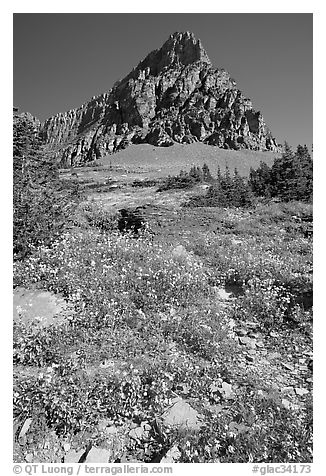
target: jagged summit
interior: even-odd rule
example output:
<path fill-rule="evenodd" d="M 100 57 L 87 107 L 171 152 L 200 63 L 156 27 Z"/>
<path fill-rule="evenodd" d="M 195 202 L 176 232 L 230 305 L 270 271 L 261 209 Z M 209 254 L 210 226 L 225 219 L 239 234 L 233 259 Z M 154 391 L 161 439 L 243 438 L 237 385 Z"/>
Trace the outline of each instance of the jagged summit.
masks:
<path fill-rule="evenodd" d="M 159 146 L 169 146 L 176 142 L 185 144 L 199 141 L 225 148 L 235 149 L 246 148 L 257 150 L 276 150 L 278 146 L 266 125 L 260 112 L 254 111 L 250 99 L 246 98 L 237 87 L 235 82 L 225 70 L 213 68 L 208 56 L 200 41 L 195 38 L 194 34 L 187 31 L 172 33 L 162 47 L 151 52 L 123 79 L 115 84 L 111 90 L 92 99 L 78 108 L 49 118 L 42 127 L 43 139 L 58 150 L 58 158 L 63 166 L 74 166 L 95 160 L 126 147 L 132 143 L 147 143 Z"/>
<path fill-rule="evenodd" d="M 187 31 L 184 33 L 177 33 L 171 34 L 167 41 L 163 45 L 160 49 L 154 51 L 148 55 L 142 63 L 138 66 L 142 68 L 150 67 L 152 75 L 157 75 L 165 68 L 176 67 L 174 66 L 183 65 L 185 66 L 200 61 L 204 63 L 211 64 L 211 63 L 206 52 L 202 46 L 200 40 L 196 40 L 194 34 Z"/>
<path fill-rule="evenodd" d="M 155 50 L 148 54 L 144 60 L 140 62 L 136 68 L 125 78 L 121 81 L 123 82 L 137 76 L 140 71 L 146 71 L 147 75 L 158 76 L 163 70 L 171 68 L 177 68 L 182 65 L 185 66 L 199 61 L 211 65 L 211 62 L 207 54 L 200 41 L 196 39 L 194 34 L 188 31 L 183 33 L 177 32 L 173 33 L 163 45 L 161 48 Z"/>

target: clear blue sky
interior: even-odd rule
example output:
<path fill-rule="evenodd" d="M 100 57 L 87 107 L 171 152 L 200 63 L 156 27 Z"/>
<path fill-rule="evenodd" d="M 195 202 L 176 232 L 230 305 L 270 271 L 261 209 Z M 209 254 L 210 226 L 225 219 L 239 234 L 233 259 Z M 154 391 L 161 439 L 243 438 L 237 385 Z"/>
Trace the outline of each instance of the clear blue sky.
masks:
<path fill-rule="evenodd" d="M 262 112 L 267 123 L 278 142 L 286 140 L 295 147 L 298 143 L 312 145 L 313 93 L 313 41 L 312 14 L 257 14 L 221 14 L 217 13 L 201 14 L 139 14 L 50 14 L 14 14 L 14 105 L 24 111 L 28 111 L 43 121 L 50 116 L 79 106 L 93 96 L 109 90 L 117 79 L 121 79 L 151 51 L 161 46 L 172 32 L 179 31 L 191 31 L 200 39 L 214 66 L 227 69 L 245 95 L 252 99 L 254 108 Z"/>

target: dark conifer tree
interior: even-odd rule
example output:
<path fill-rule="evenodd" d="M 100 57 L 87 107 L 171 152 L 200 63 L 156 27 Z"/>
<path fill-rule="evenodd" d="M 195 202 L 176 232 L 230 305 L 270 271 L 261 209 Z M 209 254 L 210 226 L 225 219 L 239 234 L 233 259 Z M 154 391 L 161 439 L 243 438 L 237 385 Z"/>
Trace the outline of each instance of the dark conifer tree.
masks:
<path fill-rule="evenodd" d="M 204 162 L 202 169 L 203 180 L 206 182 L 212 182 L 213 180 L 213 178 L 209 169 L 208 165 L 205 163 Z"/>
<path fill-rule="evenodd" d="M 69 187 L 63 184 L 59 177 L 58 169 L 54 161 L 45 151 L 37 128 L 27 114 L 14 116 L 13 145 L 13 223 L 14 255 L 15 259 L 20 259 L 27 255 L 35 245 L 52 243 L 66 226 L 79 195 L 76 183 Z"/>
<path fill-rule="evenodd" d="M 280 198 L 283 200 L 287 201 L 295 199 L 295 177 L 294 158 L 294 154 L 291 148 L 286 141 L 284 145 L 284 150 L 280 158 L 276 158 L 272 167 L 271 175 L 272 181 L 271 185 L 272 191 L 272 195 Z"/>
<path fill-rule="evenodd" d="M 294 164 L 296 181 L 295 185 L 296 187 L 296 199 L 304 201 L 311 201 L 313 194 L 313 162 L 306 145 L 302 146 L 298 145 L 294 160 Z"/>
<path fill-rule="evenodd" d="M 265 163 L 261 161 L 259 168 L 255 170 L 252 168 L 250 169 L 249 180 L 249 185 L 253 193 L 257 196 L 270 198 L 272 194 L 272 185 L 271 168 Z"/>

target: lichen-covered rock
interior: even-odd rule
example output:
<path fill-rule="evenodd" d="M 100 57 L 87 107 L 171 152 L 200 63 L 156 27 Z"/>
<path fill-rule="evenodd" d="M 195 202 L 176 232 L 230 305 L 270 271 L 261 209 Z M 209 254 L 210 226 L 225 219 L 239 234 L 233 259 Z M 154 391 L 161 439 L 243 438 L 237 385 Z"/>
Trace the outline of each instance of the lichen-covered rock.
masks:
<path fill-rule="evenodd" d="M 213 68 L 205 50 L 191 32 L 172 34 L 161 48 L 153 51 L 134 69 L 123 79 L 115 84 L 111 90 L 91 100 L 78 108 L 49 118 L 42 126 L 42 131 L 45 142 L 53 147 L 62 166 L 74 166 L 93 161 L 127 146 L 132 143 L 149 143 L 156 146 L 171 146 L 174 142 L 189 143 L 200 141 L 223 148 L 236 149 L 245 148 L 257 150 L 277 150 L 278 146 L 267 127 L 260 112 L 253 110 L 251 101 L 242 94 L 226 70 Z"/>

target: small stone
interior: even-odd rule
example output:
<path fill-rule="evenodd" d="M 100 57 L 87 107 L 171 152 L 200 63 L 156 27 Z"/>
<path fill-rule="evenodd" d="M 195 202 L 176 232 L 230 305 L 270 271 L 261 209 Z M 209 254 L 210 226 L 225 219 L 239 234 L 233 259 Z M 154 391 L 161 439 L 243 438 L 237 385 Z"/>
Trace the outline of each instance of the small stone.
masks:
<path fill-rule="evenodd" d="M 276 359 L 281 357 L 281 354 L 277 352 L 273 352 L 269 354 L 268 357 L 271 360 Z"/>
<path fill-rule="evenodd" d="M 283 367 L 287 369 L 288 370 L 294 371 L 292 370 L 294 370 L 294 366 L 291 364 L 284 362 L 282 362 Z"/>
<path fill-rule="evenodd" d="M 264 343 L 261 341 L 256 341 L 256 343 L 255 343 L 257 347 L 262 348 L 264 347 Z"/>
<path fill-rule="evenodd" d="M 31 453 L 27 453 L 29 454 L 26 454 L 25 458 L 26 462 L 30 463 L 33 462 L 33 454 Z"/>
<path fill-rule="evenodd" d="M 108 463 L 111 455 L 111 452 L 106 449 L 102 448 L 100 448 L 92 447 L 87 456 L 86 459 L 85 463 Z"/>
<path fill-rule="evenodd" d="M 252 348 L 253 350 L 256 346 L 254 340 L 248 337 L 239 337 L 239 342 L 243 345 L 245 345 Z"/>
<path fill-rule="evenodd" d="M 166 454 L 161 460 L 160 463 L 173 463 L 179 460 L 181 456 L 181 453 L 176 445 L 174 445 Z"/>
<path fill-rule="evenodd" d="M 82 449 L 78 451 L 69 451 L 64 457 L 64 463 L 78 463 L 81 457 L 85 452 L 85 449 Z"/>
<path fill-rule="evenodd" d="M 246 354 L 245 358 L 246 356 L 246 358 L 249 362 L 253 362 L 255 359 L 253 355 L 247 354 Z"/>
<path fill-rule="evenodd" d="M 137 441 L 139 441 L 143 440 L 146 435 L 144 430 L 142 427 L 138 427 L 133 429 L 129 431 L 129 437 Z"/>
<path fill-rule="evenodd" d="M 100 420 L 97 426 L 100 431 L 101 431 L 105 430 L 108 425 L 109 420 L 105 419 L 101 420 Z"/>
<path fill-rule="evenodd" d="M 71 444 L 69 443 L 64 443 L 63 446 L 64 451 L 67 452 L 70 450 L 71 446 Z"/>
<path fill-rule="evenodd" d="M 282 393 L 294 393 L 294 388 L 290 386 L 286 387 L 283 387 L 281 390 Z"/>
<path fill-rule="evenodd" d="M 307 394 L 310 392 L 307 389 L 303 388 L 295 388 L 295 391 L 297 395 L 302 396 Z"/>
<path fill-rule="evenodd" d="M 279 337 L 279 334 L 273 331 L 272 331 L 268 334 L 272 337 L 275 338 Z"/>
<path fill-rule="evenodd" d="M 285 408 L 290 409 L 291 405 L 290 401 L 286 399 L 282 399 L 282 404 Z"/>
<path fill-rule="evenodd" d="M 224 288 L 221 288 L 217 289 L 217 294 L 219 299 L 224 300 L 230 300 L 231 298 L 232 293 L 228 293 Z"/>
<path fill-rule="evenodd" d="M 24 423 L 21 430 L 20 431 L 18 439 L 19 437 L 19 439 L 25 436 L 25 435 L 29 429 L 32 422 L 32 418 L 27 418 Z"/>
<path fill-rule="evenodd" d="M 191 407 L 188 403 L 181 399 L 178 399 L 170 408 L 166 410 L 162 416 L 164 424 L 169 426 L 186 427 L 190 429 L 198 429 L 201 425 L 199 421 L 199 416 L 198 412 Z"/>
<path fill-rule="evenodd" d="M 225 398 L 230 398 L 232 395 L 233 394 L 232 387 L 229 383 L 225 382 L 222 383 L 222 387 L 221 389 Z"/>

